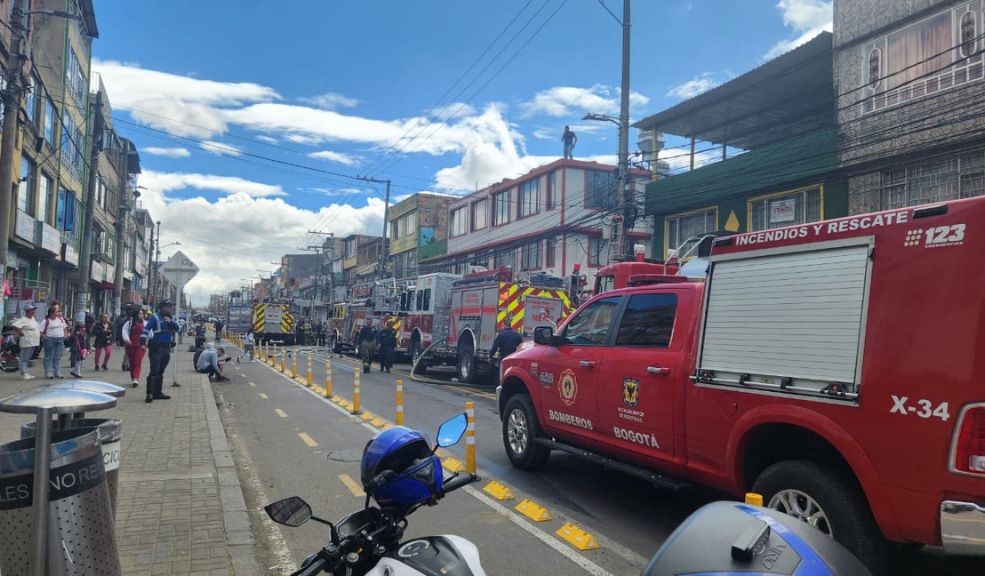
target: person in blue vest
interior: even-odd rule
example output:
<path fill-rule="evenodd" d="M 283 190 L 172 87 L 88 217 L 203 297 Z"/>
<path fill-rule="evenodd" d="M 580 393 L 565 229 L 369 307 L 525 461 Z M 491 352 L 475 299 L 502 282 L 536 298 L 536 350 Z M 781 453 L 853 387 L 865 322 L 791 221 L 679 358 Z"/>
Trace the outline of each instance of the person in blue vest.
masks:
<path fill-rule="evenodd" d="M 171 398 L 162 392 L 165 371 L 170 360 L 171 350 L 176 343 L 176 338 L 180 328 L 178 324 L 173 318 L 173 305 L 169 300 L 164 300 L 159 304 L 157 313 L 152 315 L 145 323 L 143 332 L 140 338 L 140 344 L 149 351 L 150 372 L 147 378 L 147 389 L 145 401 L 149 403 L 156 399 L 166 400 Z"/>

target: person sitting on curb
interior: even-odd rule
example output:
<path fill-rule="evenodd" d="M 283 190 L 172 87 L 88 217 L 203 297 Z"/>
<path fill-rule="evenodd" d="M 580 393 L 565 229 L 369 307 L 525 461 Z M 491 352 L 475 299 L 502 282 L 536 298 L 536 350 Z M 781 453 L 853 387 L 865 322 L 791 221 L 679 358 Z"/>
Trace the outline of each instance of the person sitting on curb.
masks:
<path fill-rule="evenodd" d="M 216 382 L 225 382 L 230 380 L 223 375 L 222 366 L 229 358 L 223 358 L 224 350 L 223 348 L 216 349 L 215 344 L 210 342 L 199 356 L 196 365 L 196 370 L 200 373 L 208 374 L 210 380 Z"/>

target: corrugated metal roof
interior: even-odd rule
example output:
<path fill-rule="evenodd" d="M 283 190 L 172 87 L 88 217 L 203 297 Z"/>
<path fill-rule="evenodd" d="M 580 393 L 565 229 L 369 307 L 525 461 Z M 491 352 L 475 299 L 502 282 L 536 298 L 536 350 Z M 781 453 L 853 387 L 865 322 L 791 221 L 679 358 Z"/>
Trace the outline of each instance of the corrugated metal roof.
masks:
<path fill-rule="evenodd" d="M 695 138 L 704 142 L 722 143 L 749 150 L 799 134 L 835 125 L 832 34 L 823 32 L 805 44 L 717 87 L 644 119 L 633 125 L 639 129 L 655 129 L 662 133 Z"/>

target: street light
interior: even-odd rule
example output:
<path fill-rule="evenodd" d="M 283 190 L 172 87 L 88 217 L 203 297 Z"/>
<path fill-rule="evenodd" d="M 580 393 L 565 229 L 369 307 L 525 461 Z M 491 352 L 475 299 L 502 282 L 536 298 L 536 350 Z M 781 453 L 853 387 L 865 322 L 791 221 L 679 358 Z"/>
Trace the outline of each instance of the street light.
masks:
<path fill-rule="evenodd" d="M 602 114 L 592 113 L 588 113 L 581 119 L 588 121 L 607 121 L 616 124 L 617 126 L 621 125 L 619 119 L 614 117 Z"/>

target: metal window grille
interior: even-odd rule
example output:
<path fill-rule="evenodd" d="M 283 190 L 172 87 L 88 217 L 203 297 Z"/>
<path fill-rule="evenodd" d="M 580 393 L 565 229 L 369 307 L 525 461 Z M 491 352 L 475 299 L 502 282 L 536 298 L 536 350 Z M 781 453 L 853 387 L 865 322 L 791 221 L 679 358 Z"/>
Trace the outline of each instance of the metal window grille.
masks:
<path fill-rule="evenodd" d="M 911 206 L 977 196 L 985 194 L 985 152 L 979 151 L 960 156 L 941 159 L 909 167 L 886 170 L 881 173 L 882 203 L 886 209 L 895 209 Z"/>
<path fill-rule="evenodd" d="M 770 197 L 757 200 L 750 203 L 751 213 L 751 230 L 756 231 L 817 221 L 821 219 L 821 201 L 820 186 L 784 195 Z"/>
<path fill-rule="evenodd" d="M 667 218 L 668 236 L 668 250 L 677 250 L 679 254 L 686 253 L 694 241 L 686 242 L 691 238 L 713 232 L 717 230 L 717 212 L 714 208 L 700 212 L 676 217 Z"/>

